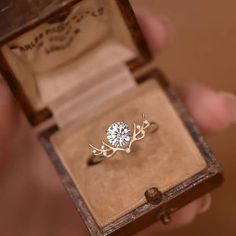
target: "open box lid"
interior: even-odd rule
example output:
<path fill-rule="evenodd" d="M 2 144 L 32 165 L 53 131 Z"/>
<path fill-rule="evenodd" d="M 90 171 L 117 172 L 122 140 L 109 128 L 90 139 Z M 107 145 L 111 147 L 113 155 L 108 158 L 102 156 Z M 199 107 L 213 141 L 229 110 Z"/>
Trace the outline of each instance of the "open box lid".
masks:
<path fill-rule="evenodd" d="M 38 108 L 37 109 L 32 105 L 32 101 L 27 94 L 24 88 L 16 75 L 15 69 L 17 62 L 11 57 L 6 58 L 3 48 L 9 44 L 10 50 L 15 50 L 15 42 L 18 41 L 20 42 L 22 38 L 30 32 L 34 32 L 44 24 L 50 25 L 63 23 L 70 15 L 76 5 L 82 3 L 92 3 L 108 5 L 117 4 L 117 9 L 108 13 L 111 15 L 115 14 L 116 22 L 117 30 L 125 31 L 129 32 L 130 41 L 133 43 L 136 50 L 136 56 L 130 60 L 125 62 L 132 71 L 143 66 L 152 60 L 152 58 L 137 22 L 133 11 L 128 1 L 124 0 L 109 1 L 93 0 L 63 0 L 51 1 L 49 2 L 45 0 L 41 1 L 37 0 L 37 1 L 30 2 L 26 0 L 18 1 L 11 1 L 3 0 L 0 4 L 0 43 L 1 47 L 0 60 L 0 68 L 1 72 L 7 81 L 11 89 L 16 97 L 20 102 L 31 124 L 36 125 L 44 121 L 50 117 L 51 113 L 47 106 Z M 102 8 L 101 6 L 95 13 L 91 11 L 91 14 L 97 15 Z M 123 22 L 120 24 L 118 19 L 119 15 Z M 18 74 L 18 78 L 22 77 L 21 70 Z M 33 45 L 26 45 L 26 50 Z M 127 30 L 122 28 L 122 24 L 126 26 Z M 113 24 L 111 28 L 116 28 Z M 9 65 L 11 61 L 13 65 Z M 23 70 L 27 71 L 27 67 Z M 108 8 L 109 11 L 113 8 Z M 122 39 L 123 36 L 118 36 Z M 84 42 L 86 39 L 84 36 Z M 93 37 L 90 33 L 91 38 Z"/>

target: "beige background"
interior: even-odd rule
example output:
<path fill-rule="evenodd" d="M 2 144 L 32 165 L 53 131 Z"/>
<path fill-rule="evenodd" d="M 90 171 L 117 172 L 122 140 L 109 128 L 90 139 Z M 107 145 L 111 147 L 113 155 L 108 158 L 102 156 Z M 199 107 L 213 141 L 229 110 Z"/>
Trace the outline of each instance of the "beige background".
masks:
<path fill-rule="evenodd" d="M 138 3 L 167 18 L 172 26 L 174 32 L 172 41 L 167 49 L 158 56 L 158 62 L 160 66 L 174 83 L 187 83 L 192 82 L 205 84 L 219 90 L 226 90 L 236 93 L 236 16 L 235 14 L 236 4 L 235 0 L 218 1 L 208 0 L 197 0 L 193 1 L 185 0 L 172 1 L 168 0 L 133 0 L 133 2 Z M 181 229 L 166 233 L 158 233 L 159 236 L 170 235 L 179 236 L 192 235 L 190 236 L 209 235 L 219 236 L 224 235 L 231 236 L 235 235 L 236 227 L 235 218 L 236 220 L 236 191 L 235 187 L 236 169 L 236 160 L 234 160 L 236 153 L 235 143 L 236 139 L 236 125 L 221 134 L 208 138 L 210 145 L 225 168 L 226 182 L 222 188 L 214 192 L 213 196 L 213 205 L 210 211 L 200 217 L 191 225 Z M 154 231 L 152 235 L 158 235 Z"/>

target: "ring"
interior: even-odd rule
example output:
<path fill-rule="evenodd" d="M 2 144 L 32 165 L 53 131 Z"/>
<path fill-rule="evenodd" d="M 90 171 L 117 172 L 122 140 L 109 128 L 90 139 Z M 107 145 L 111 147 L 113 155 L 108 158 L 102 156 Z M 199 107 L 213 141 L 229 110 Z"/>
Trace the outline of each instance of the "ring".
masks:
<path fill-rule="evenodd" d="M 92 150 L 92 155 L 89 160 L 89 164 L 95 164 L 99 163 L 104 160 L 111 158 L 113 156 L 119 151 L 127 153 L 127 154 L 131 152 L 131 148 L 134 142 L 140 141 L 140 140 L 144 139 L 147 134 L 156 132 L 158 130 L 159 126 L 156 122 L 151 122 L 146 119 L 144 114 L 142 114 L 142 124 L 140 125 L 135 124 L 137 123 L 133 123 L 133 132 L 132 132 L 127 124 L 123 122 L 116 122 L 111 125 L 106 132 L 107 134 L 107 139 L 109 143 L 110 144 L 108 144 L 103 141 L 101 147 L 97 148 L 91 144 L 89 144 L 89 146 Z"/>

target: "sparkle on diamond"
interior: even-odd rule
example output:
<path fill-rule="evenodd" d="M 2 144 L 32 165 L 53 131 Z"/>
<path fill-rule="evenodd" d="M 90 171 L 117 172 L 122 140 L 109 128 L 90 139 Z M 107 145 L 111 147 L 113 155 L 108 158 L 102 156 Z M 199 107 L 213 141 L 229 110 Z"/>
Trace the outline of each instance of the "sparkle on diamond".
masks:
<path fill-rule="evenodd" d="M 123 122 L 117 122 L 115 123 L 114 123 L 108 128 L 107 133 L 107 138 L 110 144 L 115 147 L 121 147 L 125 146 L 130 142 L 131 138 L 131 132 L 128 126 L 128 125 Z"/>

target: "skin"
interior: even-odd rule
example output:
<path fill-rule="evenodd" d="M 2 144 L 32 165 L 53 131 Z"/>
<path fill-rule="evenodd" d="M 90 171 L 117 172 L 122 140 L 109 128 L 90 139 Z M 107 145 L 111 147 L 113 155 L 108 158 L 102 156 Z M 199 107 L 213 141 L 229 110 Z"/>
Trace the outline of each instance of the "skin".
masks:
<path fill-rule="evenodd" d="M 45 153 L 38 142 L 34 131 L 29 125 L 25 119 L 12 95 L 2 79 L 0 79 L 0 179 L 0 232 L 5 235 L 35 235 L 33 236 L 42 235 L 88 235 L 82 222 L 60 182 Z M 179 94 L 186 106 L 198 125 L 205 134 L 214 134 L 223 130 L 232 124 L 236 122 L 236 100 L 234 96 L 225 92 L 218 92 L 199 85 L 191 85 L 178 88 Z M 170 28 L 163 19 L 146 12 L 137 9 L 137 13 L 140 24 L 149 45 L 150 49 L 154 54 L 160 52 L 166 45 L 169 40 Z M 194 220 L 196 216 L 208 210 L 211 203 L 211 197 L 208 195 L 199 199 L 188 205 L 176 213 L 173 217 L 173 223 L 169 226 L 165 226 L 166 229 L 183 225 L 188 224 Z M 161 224 L 158 223 L 138 235 L 148 235 L 149 230 L 159 230 L 164 228 Z"/>

